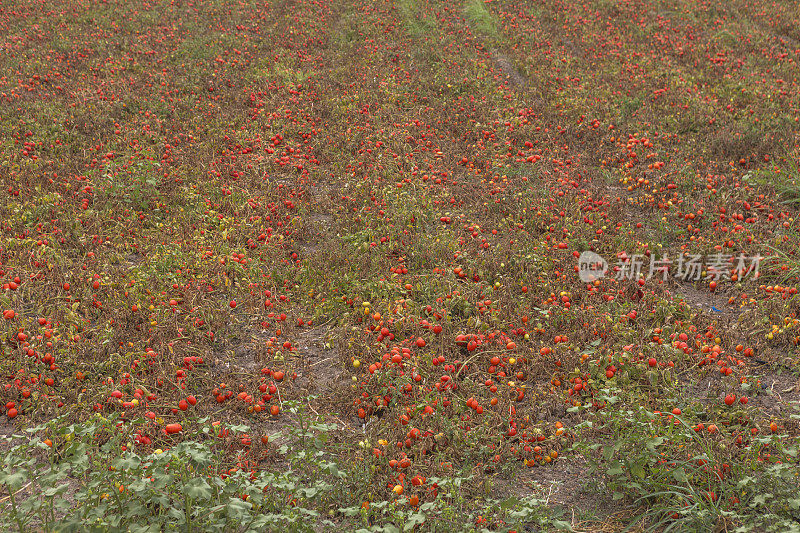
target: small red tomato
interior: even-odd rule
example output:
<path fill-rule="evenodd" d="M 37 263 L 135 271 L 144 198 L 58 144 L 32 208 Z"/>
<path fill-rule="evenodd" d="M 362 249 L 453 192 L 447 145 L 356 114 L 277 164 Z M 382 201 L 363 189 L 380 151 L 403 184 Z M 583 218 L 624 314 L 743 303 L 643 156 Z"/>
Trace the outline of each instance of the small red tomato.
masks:
<path fill-rule="evenodd" d="M 169 424 L 165 427 L 165 431 L 169 434 L 173 434 L 178 433 L 182 431 L 182 428 L 181 424 L 177 423 L 172 423 L 174 424 Z"/>

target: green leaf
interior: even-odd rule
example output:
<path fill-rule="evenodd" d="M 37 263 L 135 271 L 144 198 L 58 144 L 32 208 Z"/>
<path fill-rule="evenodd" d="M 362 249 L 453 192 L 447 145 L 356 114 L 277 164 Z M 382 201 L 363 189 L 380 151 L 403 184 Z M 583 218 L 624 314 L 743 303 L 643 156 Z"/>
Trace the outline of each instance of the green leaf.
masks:
<path fill-rule="evenodd" d="M 300 490 L 305 494 L 305 498 L 311 499 L 315 497 L 319 492 L 319 489 L 315 487 L 307 487 Z"/>
<path fill-rule="evenodd" d="M 65 492 L 70 485 L 67 483 L 46 489 L 43 493 L 44 497 L 51 497 L 56 495 Z"/>
<path fill-rule="evenodd" d="M 421 513 L 417 513 L 410 516 L 403 529 L 405 531 L 409 531 L 413 529 L 418 525 L 420 525 L 424 523 L 426 519 L 425 515 Z"/>
<path fill-rule="evenodd" d="M 603 457 L 606 461 L 610 461 L 612 457 L 613 457 L 615 452 L 615 448 L 612 446 L 606 446 L 605 448 L 604 446 L 602 453 Z"/>
<path fill-rule="evenodd" d="M 773 499 L 773 494 L 769 493 L 764 494 L 759 494 L 754 497 L 752 501 L 751 506 L 763 505 L 769 500 Z"/>
<path fill-rule="evenodd" d="M 227 513 L 228 517 L 236 521 L 242 521 L 250 516 L 250 510 L 252 506 L 248 503 L 238 498 L 234 498 L 227 504 Z"/>
<path fill-rule="evenodd" d="M 746 476 L 741 479 L 737 482 L 737 487 L 741 488 L 756 481 L 754 477 L 750 476 Z"/>
<path fill-rule="evenodd" d="M 157 523 L 151 523 L 153 524 L 145 525 L 133 524 L 129 526 L 129 531 L 132 533 L 157 533 L 161 531 L 161 525 Z"/>
<path fill-rule="evenodd" d="M 0 482 L 5 484 L 13 491 L 18 490 L 24 483 L 26 478 L 24 474 L 20 472 L 16 472 L 10 474 L 4 475 L 0 474 Z"/>
<path fill-rule="evenodd" d="M 518 507 L 520 500 L 517 498 L 512 496 L 504 500 L 500 503 L 500 509 L 505 510 Z"/>
<path fill-rule="evenodd" d="M 688 481 L 688 479 L 685 471 L 682 466 L 672 471 L 672 475 L 675 480 L 680 483 L 684 483 Z"/>
<path fill-rule="evenodd" d="M 141 460 L 136 454 L 130 454 L 126 456 L 115 461 L 113 466 L 119 470 L 123 470 L 127 471 L 136 469 L 141 465 Z"/>
<path fill-rule="evenodd" d="M 320 464 L 321 468 L 325 471 L 331 475 L 335 477 L 341 478 L 345 477 L 344 473 L 339 471 L 338 467 L 335 463 L 331 462 L 325 462 Z"/>
<path fill-rule="evenodd" d="M 211 486 L 202 478 L 194 478 L 184 485 L 184 490 L 187 496 L 196 501 L 199 500 L 208 500 L 212 494 Z"/>

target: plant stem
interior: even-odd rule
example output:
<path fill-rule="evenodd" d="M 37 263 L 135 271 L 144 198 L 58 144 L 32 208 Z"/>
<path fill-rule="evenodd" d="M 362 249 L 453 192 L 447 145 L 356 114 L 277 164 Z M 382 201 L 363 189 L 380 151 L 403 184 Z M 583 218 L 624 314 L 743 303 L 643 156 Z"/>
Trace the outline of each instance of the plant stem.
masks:
<path fill-rule="evenodd" d="M 13 518 L 17 525 L 20 533 L 24 533 L 25 529 L 21 519 L 18 513 L 16 502 L 14 496 L 14 492 L 10 486 L 6 485 L 9 491 L 9 495 L 12 505 Z"/>
<path fill-rule="evenodd" d="M 189 533 L 191 532 L 191 516 L 190 512 L 191 502 L 191 498 L 187 495 L 184 500 L 185 513 L 186 525 L 186 532 Z"/>

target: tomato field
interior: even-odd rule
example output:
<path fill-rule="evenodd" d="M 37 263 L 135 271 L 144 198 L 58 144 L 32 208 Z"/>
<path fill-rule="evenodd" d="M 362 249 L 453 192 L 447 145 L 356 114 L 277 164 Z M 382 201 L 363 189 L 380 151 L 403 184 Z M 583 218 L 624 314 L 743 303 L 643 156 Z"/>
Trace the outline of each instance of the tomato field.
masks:
<path fill-rule="evenodd" d="M 792 0 L 522 0 L 150 0 L 9 0 L 0 7 L 0 350 L 0 525 L 13 531 L 613 531 L 799 531 L 800 512 L 800 11 Z"/>

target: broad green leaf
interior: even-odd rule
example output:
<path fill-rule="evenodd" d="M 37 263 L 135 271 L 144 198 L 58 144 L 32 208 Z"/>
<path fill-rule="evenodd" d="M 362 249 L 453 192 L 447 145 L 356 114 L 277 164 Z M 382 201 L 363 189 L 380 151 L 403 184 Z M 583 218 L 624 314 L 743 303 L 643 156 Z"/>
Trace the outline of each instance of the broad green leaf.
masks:
<path fill-rule="evenodd" d="M 515 508 L 520 504 L 520 500 L 517 498 L 512 496 L 504 500 L 500 503 L 500 509 L 505 510 Z"/>
<path fill-rule="evenodd" d="M 307 487 L 300 490 L 305 494 L 305 498 L 311 499 L 315 497 L 318 493 L 320 491 L 315 487 Z"/>
<path fill-rule="evenodd" d="M 161 531 L 161 525 L 157 523 L 153 523 L 146 525 L 138 524 L 134 524 L 128 527 L 131 533 L 157 533 Z"/>
<path fill-rule="evenodd" d="M 211 486 L 202 478 L 194 478 L 184 485 L 184 490 L 187 496 L 188 496 L 194 500 L 208 500 L 212 494 Z"/>
<path fill-rule="evenodd" d="M 646 477 L 645 476 L 645 471 L 642 465 L 638 462 L 632 464 L 630 468 L 631 473 L 637 477 L 642 478 Z"/>
<path fill-rule="evenodd" d="M 64 492 L 69 486 L 68 482 L 57 486 L 46 489 L 42 494 L 46 497 L 51 497 Z"/>
<path fill-rule="evenodd" d="M 773 494 L 769 493 L 762 494 L 758 494 L 752 499 L 751 506 L 763 505 L 769 500 L 773 499 Z"/>
<path fill-rule="evenodd" d="M 244 520 L 250 516 L 250 510 L 252 506 L 248 503 L 238 498 L 234 498 L 227 504 L 227 514 L 229 518 L 238 521 Z"/>
<path fill-rule="evenodd" d="M 605 447 L 604 447 L 602 452 L 604 460 L 608 461 L 613 457 L 615 452 L 615 448 L 611 446 L 607 446 Z"/>
<path fill-rule="evenodd" d="M 16 491 L 25 483 L 26 477 L 22 472 L 16 472 L 5 475 L 0 475 L 0 483 L 6 484 L 12 491 Z"/>

